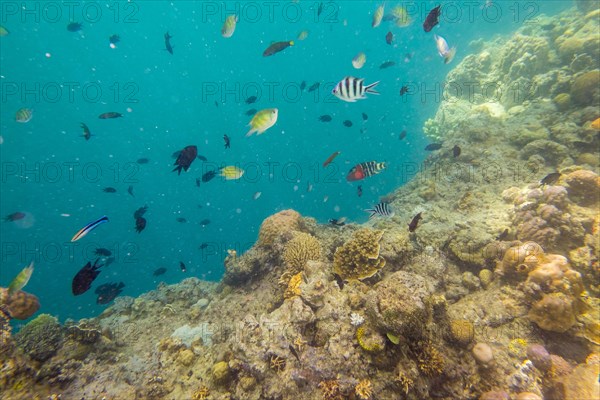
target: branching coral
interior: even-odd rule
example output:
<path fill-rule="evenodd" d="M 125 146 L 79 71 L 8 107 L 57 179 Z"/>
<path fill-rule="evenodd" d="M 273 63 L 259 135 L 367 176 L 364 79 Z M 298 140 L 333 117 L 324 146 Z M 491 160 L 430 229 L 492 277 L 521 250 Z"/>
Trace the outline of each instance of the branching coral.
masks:
<path fill-rule="evenodd" d="M 321 257 L 321 246 L 319 242 L 316 238 L 309 234 L 299 232 L 284 246 L 283 258 L 288 267 L 294 272 L 302 271 L 307 261 L 311 260 L 318 261 Z"/>
<path fill-rule="evenodd" d="M 286 364 L 286 360 L 276 355 L 271 355 L 270 360 L 269 367 L 274 370 L 278 372 L 279 372 L 285 369 Z"/>
<path fill-rule="evenodd" d="M 300 213 L 290 209 L 281 211 L 265 219 L 261 225 L 257 244 L 260 246 L 272 246 L 281 235 L 299 230 Z"/>
<path fill-rule="evenodd" d="M 379 242 L 383 235 L 384 231 L 380 230 L 360 229 L 354 233 L 352 238 L 341 246 L 337 248 L 334 257 L 333 268 L 334 272 L 344 279 L 349 280 L 360 280 L 368 278 L 372 276 L 385 266 L 385 259 L 379 255 L 380 247 Z"/>
<path fill-rule="evenodd" d="M 373 386 L 370 380 L 366 379 L 359 381 L 359 383 L 355 386 L 355 392 L 357 396 L 361 399 L 365 400 L 371 398 L 371 397 L 373 393 Z"/>
<path fill-rule="evenodd" d="M 192 400 L 204 400 L 208 398 L 210 394 L 210 392 L 209 388 L 203 385 L 200 388 L 194 392 L 192 396 Z"/>
<path fill-rule="evenodd" d="M 340 389 L 339 380 L 328 380 L 326 381 L 321 381 L 318 386 L 321 390 L 323 394 L 323 400 L 342 400 L 342 395 Z"/>

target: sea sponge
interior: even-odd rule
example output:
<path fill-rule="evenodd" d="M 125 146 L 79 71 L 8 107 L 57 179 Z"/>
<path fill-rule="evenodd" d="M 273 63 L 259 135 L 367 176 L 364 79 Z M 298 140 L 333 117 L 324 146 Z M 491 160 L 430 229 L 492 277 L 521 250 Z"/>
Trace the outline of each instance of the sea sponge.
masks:
<path fill-rule="evenodd" d="M 9 296 L 7 288 L 0 288 L 0 307 L 1 307 L 10 314 L 10 318 L 22 320 L 27 319 L 40 309 L 40 305 L 38 298 L 31 294 L 18 290 L 14 292 Z"/>
<path fill-rule="evenodd" d="M 473 341 L 475 333 L 474 326 L 470 321 L 466 320 L 452 320 L 450 323 L 450 331 L 451 339 L 461 344 L 467 344 Z"/>
<path fill-rule="evenodd" d="M 534 322 L 542 329 L 554 332 L 562 333 L 574 326 L 576 322 L 575 315 L 574 302 L 573 298 L 562 293 L 558 293 L 543 294 L 542 299 L 535 303 L 530 310 L 528 316 Z"/>
<path fill-rule="evenodd" d="M 591 106 L 599 104 L 600 94 L 600 70 L 593 70 L 578 76 L 573 82 L 570 93 L 574 102 L 582 106 Z"/>
<path fill-rule="evenodd" d="M 302 271 L 307 261 L 311 260 L 318 261 L 321 257 L 321 246 L 318 240 L 313 236 L 307 233 L 298 232 L 294 236 L 284 247 L 283 258 L 288 267 L 292 270 L 292 273 L 296 273 Z"/>
<path fill-rule="evenodd" d="M 15 340 L 18 346 L 24 350 L 32 359 L 39 361 L 44 361 L 53 356 L 63 343 L 63 332 L 61 326 L 56 318 L 47 314 L 41 314 L 22 328 L 15 336 Z"/>
<path fill-rule="evenodd" d="M 290 234 L 294 231 L 300 230 L 300 221 L 301 215 L 294 210 L 288 209 L 279 212 L 266 218 L 261 225 L 259 232 L 257 245 L 268 247 L 273 245 L 282 235 Z"/>
<path fill-rule="evenodd" d="M 525 278 L 540 262 L 544 254 L 543 248 L 534 242 L 527 242 L 519 246 L 515 246 L 510 248 L 506 251 L 502 260 L 497 266 L 497 272 L 501 275 L 507 278 Z"/>
<path fill-rule="evenodd" d="M 360 229 L 354 233 L 351 239 L 336 249 L 334 256 L 333 271 L 338 274 L 341 278 L 348 280 L 361 280 L 371 277 L 384 267 L 386 262 L 384 258 L 379 255 L 380 247 L 379 242 L 385 232 L 382 230 Z"/>
<path fill-rule="evenodd" d="M 359 345 L 365 350 L 369 352 L 377 352 L 382 351 L 385 345 L 385 338 L 376 331 L 368 324 L 363 324 L 357 328 L 356 334 L 356 338 Z"/>

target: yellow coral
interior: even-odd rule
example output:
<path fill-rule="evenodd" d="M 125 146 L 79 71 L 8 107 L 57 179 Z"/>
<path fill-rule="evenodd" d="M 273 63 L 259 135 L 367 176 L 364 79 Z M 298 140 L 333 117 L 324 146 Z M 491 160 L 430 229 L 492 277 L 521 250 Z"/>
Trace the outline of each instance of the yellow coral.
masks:
<path fill-rule="evenodd" d="M 493 279 L 493 273 L 491 270 L 487 269 L 482 269 L 479 273 L 479 278 L 484 288 L 487 288 L 491 283 Z"/>
<path fill-rule="evenodd" d="M 425 374 L 430 376 L 436 374 L 442 374 L 444 366 L 444 361 L 443 357 L 439 352 L 432 344 L 431 342 L 420 342 L 418 346 L 420 350 L 418 353 L 418 366 L 421 371 Z"/>
<path fill-rule="evenodd" d="M 372 329 L 364 325 L 362 325 L 357 329 L 356 336 L 357 341 L 362 348 L 367 351 L 372 352 L 377 352 L 383 350 L 385 341 L 379 334 Z"/>
<path fill-rule="evenodd" d="M 352 238 L 341 246 L 337 248 L 334 256 L 333 271 L 345 280 L 360 280 L 368 278 L 372 276 L 385 266 L 385 259 L 379 255 L 380 250 L 380 246 L 379 242 L 383 236 L 384 230 L 360 229 L 354 233 Z"/>
<path fill-rule="evenodd" d="M 451 338 L 455 341 L 461 344 L 468 344 L 473 340 L 474 336 L 474 326 L 470 321 L 466 320 L 452 320 L 450 323 L 450 330 Z"/>
<path fill-rule="evenodd" d="M 302 271 L 307 261 L 311 260 L 315 261 L 321 259 L 321 246 L 319 242 L 316 238 L 309 234 L 298 232 L 285 246 L 283 254 L 283 259 L 287 265 L 294 272 Z"/>
<path fill-rule="evenodd" d="M 395 381 L 399 383 L 403 390 L 405 394 L 408 394 L 409 390 L 410 390 L 414 383 L 415 382 L 402 371 L 399 371 L 398 375 L 395 379 Z"/>
<path fill-rule="evenodd" d="M 368 399 L 372 396 L 373 390 L 372 384 L 370 380 L 366 379 L 364 379 L 359 382 L 355 387 L 355 392 L 358 397 L 365 400 Z"/>
<path fill-rule="evenodd" d="M 289 280 L 288 286 L 284 294 L 284 298 L 290 298 L 295 296 L 299 296 L 301 293 L 301 291 L 299 287 L 302 282 L 302 272 L 301 272 L 291 277 L 293 278 Z"/>
<path fill-rule="evenodd" d="M 279 372 L 285 369 L 286 363 L 285 359 L 282 358 L 276 355 L 272 355 L 270 358 L 270 368 L 275 370 L 275 371 Z"/>
<path fill-rule="evenodd" d="M 508 346 L 508 350 L 510 354 L 517 357 L 522 358 L 526 356 L 526 351 L 528 344 L 527 340 L 522 338 L 517 338 L 510 341 Z"/>
<path fill-rule="evenodd" d="M 206 386 L 202 385 L 199 389 L 194 392 L 192 396 L 192 400 L 203 400 L 207 399 L 210 394 L 210 390 Z"/>
<path fill-rule="evenodd" d="M 272 246 L 278 238 L 284 234 L 299 230 L 300 213 L 290 209 L 281 211 L 265 219 L 261 225 L 258 238 L 258 246 Z"/>

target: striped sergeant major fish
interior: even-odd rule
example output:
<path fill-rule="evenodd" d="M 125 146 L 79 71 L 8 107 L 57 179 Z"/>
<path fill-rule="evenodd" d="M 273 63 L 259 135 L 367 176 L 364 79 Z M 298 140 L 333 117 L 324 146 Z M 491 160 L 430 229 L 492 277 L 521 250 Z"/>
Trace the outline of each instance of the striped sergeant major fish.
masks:
<path fill-rule="evenodd" d="M 378 81 L 366 86 L 363 83 L 364 79 L 349 76 L 342 79 L 335 87 L 332 92 L 335 96 L 344 101 L 349 102 L 354 102 L 358 99 L 366 99 L 365 93 L 380 94 L 374 88 L 378 85 L 380 81 Z"/>
<path fill-rule="evenodd" d="M 387 217 L 392 217 L 394 214 L 394 212 L 389 204 L 384 202 L 380 202 L 372 208 L 370 209 L 366 209 L 365 211 L 370 213 L 369 219 L 370 219 L 377 215 Z"/>
<path fill-rule="evenodd" d="M 371 176 L 378 174 L 386 168 L 386 162 L 369 161 L 358 164 L 351 169 L 346 177 L 347 181 L 358 181 Z"/>

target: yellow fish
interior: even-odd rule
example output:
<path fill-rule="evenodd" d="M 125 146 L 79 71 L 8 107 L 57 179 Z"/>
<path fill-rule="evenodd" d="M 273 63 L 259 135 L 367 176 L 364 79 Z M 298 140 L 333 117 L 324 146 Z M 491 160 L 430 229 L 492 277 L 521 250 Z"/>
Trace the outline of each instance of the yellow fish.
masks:
<path fill-rule="evenodd" d="M 590 124 L 593 129 L 600 130 L 600 118 L 598 118 Z"/>
<path fill-rule="evenodd" d="M 366 56 L 363 52 L 359 52 L 354 58 L 353 57 L 352 64 L 355 69 L 361 69 L 364 65 L 366 61 Z"/>
<path fill-rule="evenodd" d="M 394 16 L 396 24 L 399 27 L 405 27 L 410 25 L 412 21 L 405 7 L 400 6 L 396 6 L 392 11 L 392 15 Z"/>
<path fill-rule="evenodd" d="M 238 179 L 242 177 L 245 171 L 242 169 L 236 166 L 227 166 L 220 169 L 220 176 L 223 177 L 227 180 L 234 180 Z"/>
<path fill-rule="evenodd" d="M 251 136 L 255 132 L 259 135 L 263 133 L 268 129 L 272 127 L 277 121 L 278 115 L 278 108 L 272 108 L 270 109 L 265 109 L 257 112 L 248 124 L 251 128 L 245 136 L 247 137 Z"/>
<path fill-rule="evenodd" d="M 34 262 L 32 261 L 29 266 L 25 267 L 13 280 L 9 285 L 8 290 L 8 294 L 10 295 L 16 291 L 20 290 L 25 287 L 29 280 L 33 272 L 34 268 Z"/>
<path fill-rule="evenodd" d="M 238 16 L 236 15 L 231 15 L 226 18 L 226 19 L 222 27 L 221 32 L 222 36 L 226 38 L 230 38 L 234 33 L 238 20 Z"/>
<path fill-rule="evenodd" d="M 379 26 L 382 20 L 384 13 L 384 4 L 381 4 L 376 10 L 373 16 L 372 27 L 375 28 Z"/>
<path fill-rule="evenodd" d="M 33 115 L 33 110 L 26 108 L 21 108 L 16 112 L 15 116 L 15 120 L 20 123 L 26 123 L 30 121 L 32 119 Z"/>
<path fill-rule="evenodd" d="M 300 32 L 297 37 L 298 40 L 303 40 L 307 38 L 309 33 L 307 30 L 304 30 Z"/>
<path fill-rule="evenodd" d="M 9 32 L 5 27 L 1 26 L 0 27 L 0 37 L 6 36 L 10 33 Z"/>

